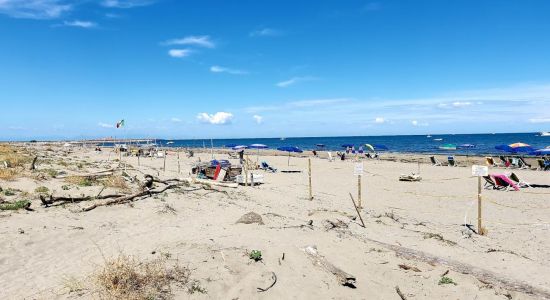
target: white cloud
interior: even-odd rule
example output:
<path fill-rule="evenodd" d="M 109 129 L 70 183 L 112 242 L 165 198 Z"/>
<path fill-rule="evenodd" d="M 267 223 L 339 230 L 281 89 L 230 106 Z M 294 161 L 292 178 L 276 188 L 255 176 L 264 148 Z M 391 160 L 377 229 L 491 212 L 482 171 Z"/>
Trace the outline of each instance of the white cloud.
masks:
<path fill-rule="evenodd" d="M 68 3 L 68 1 L 60 0 L 0 0 L 0 13 L 16 18 L 39 19 L 53 19 L 58 18 L 73 8 L 73 5 Z"/>
<path fill-rule="evenodd" d="M 275 85 L 282 88 L 284 88 L 302 82 L 317 80 L 317 78 L 308 76 L 304 77 L 294 77 L 288 80 L 279 82 Z"/>
<path fill-rule="evenodd" d="M 150 5 L 154 3 L 154 1 L 148 0 L 105 0 L 101 2 L 101 5 L 106 7 L 113 8 L 122 8 L 122 9 L 135 7 L 144 6 Z"/>
<path fill-rule="evenodd" d="M 232 113 L 224 112 L 217 112 L 214 114 L 203 113 L 205 112 L 197 114 L 197 119 L 202 122 L 217 125 L 221 125 L 230 124 L 233 118 L 233 114 Z"/>
<path fill-rule="evenodd" d="M 210 67 L 210 71 L 214 73 L 226 73 L 236 75 L 243 75 L 248 74 L 248 72 L 243 70 L 233 69 L 228 68 L 215 65 L 215 66 Z"/>
<path fill-rule="evenodd" d="M 378 124 L 382 124 L 386 122 L 386 120 L 382 117 L 376 117 L 374 121 L 374 122 Z"/>
<path fill-rule="evenodd" d="M 550 123 L 550 118 L 533 118 L 529 119 L 529 122 L 532 123 Z"/>
<path fill-rule="evenodd" d="M 424 127 L 430 125 L 426 122 L 421 122 L 423 123 L 416 121 L 418 120 L 412 120 L 411 123 L 413 126 L 420 126 Z"/>
<path fill-rule="evenodd" d="M 114 125 L 106 123 L 101 122 L 97 124 L 99 125 L 98 126 L 102 127 L 103 128 L 114 128 Z"/>
<path fill-rule="evenodd" d="M 181 58 L 189 56 L 192 52 L 192 50 L 188 49 L 170 49 L 168 52 L 169 56 L 177 58 Z"/>
<path fill-rule="evenodd" d="M 183 38 L 177 39 L 172 39 L 164 42 L 163 44 L 166 45 L 186 45 L 203 47 L 208 48 L 215 48 L 215 44 L 210 38 L 210 36 L 206 35 L 202 36 L 188 36 Z"/>
<path fill-rule="evenodd" d="M 452 108 L 462 108 L 470 106 L 474 105 L 472 104 L 474 103 L 467 101 L 453 101 L 455 102 L 447 103 L 440 103 L 436 106 L 439 108 L 445 108 L 443 109 Z M 482 102 L 478 102 L 478 104 L 482 104 Z"/>
<path fill-rule="evenodd" d="M 257 124 L 261 124 L 263 121 L 263 117 L 259 115 L 254 115 L 253 118 Z"/>
<path fill-rule="evenodd" d="M 473 104 L 470 102 L 463 102 L 457 101 L 452 103 L 452 106 L 458 108 L 463 107 L 470 106 Z"/>
<path fill-rule="evenodd" d="M 174 117 L 172 117 L 171 120 L 171 122 L 177 123 L 181 123 L 183 121 L 181 119 Z"/>
<path fill-rule="evenodd" d="M 418 121 L 416 120 L 412 120 L 411 123 L 413 126 L 418 126 Z"/>
<path fill-rule="evenodd" d="M 274 36 L 278 36 L 282 35 L 282 32 L 281 31 L 269 28 L 263 28 L 263 29 L 252 31 L 249 35 L 252 37 L 263 37 Z"/>
<path fill-rule="evenodd" d="M 96 23 L 89 21 L 73 20 L 75 21 L 64 21 L 63 25 L 65 26 L 76 27 L 85 28 L 87 29 L 96 27 L 97 25 Z"/>

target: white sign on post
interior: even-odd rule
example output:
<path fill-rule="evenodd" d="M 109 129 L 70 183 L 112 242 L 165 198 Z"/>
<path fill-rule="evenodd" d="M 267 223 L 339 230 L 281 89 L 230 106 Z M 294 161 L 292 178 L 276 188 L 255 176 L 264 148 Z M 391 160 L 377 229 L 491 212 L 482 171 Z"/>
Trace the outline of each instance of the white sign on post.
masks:
<path fill-rule="evenodd" d="M 483 176 L 488 176 L 489 172 L 488 167 L 486 166 L 477 165 L 473 165 L 472 168 L 472 176 L 480 177 Z"/>
<path fill-rule="evenodd" d="M 354 168 L 354 175 L 356 176 L 363 175 L 363 163 L 355 163 Z"/>

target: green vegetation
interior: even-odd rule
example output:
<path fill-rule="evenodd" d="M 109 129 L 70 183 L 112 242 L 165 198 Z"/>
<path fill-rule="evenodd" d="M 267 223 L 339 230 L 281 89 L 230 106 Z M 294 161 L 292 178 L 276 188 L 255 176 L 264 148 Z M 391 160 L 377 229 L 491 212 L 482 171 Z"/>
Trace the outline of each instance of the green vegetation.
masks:
<path fill-rule="evenodd" d="M 29 206 L 30 206 L 30 201 L 26 200 L 19 200 L 15 202 L 9 202 L 1 203 L 0 206 L 0 210 L 17 210 L 25 208 Z"/>
<path fill-rule="evenodd" d="M 450 284 L 457 285 L 457 283 L 453 281 L 453 279 L 449 277 L 443 276 L 440 280 L 438 284 L 441 285 Z"/>
<path fill-rule="evenodd" d="M 249 258 L 255 260 L 253 261 L 258 261 L 262 260 L 262 255 L 261 251 L 257 250 L 252 250 L 249 255 Z"/>
<path fill-rule="evenodd" d="M 40 186 L 35 189 L 35 192 L 41 194 L 46 194 L 50 191 L 49 190 L 48 188 L 44 186 Z"/>

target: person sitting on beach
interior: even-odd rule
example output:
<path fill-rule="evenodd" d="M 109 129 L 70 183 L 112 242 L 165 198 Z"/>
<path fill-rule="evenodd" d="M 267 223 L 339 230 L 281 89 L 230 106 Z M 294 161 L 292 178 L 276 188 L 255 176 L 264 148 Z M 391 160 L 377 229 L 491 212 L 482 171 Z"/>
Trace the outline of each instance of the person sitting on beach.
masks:
<path fill-rule="evenodd" d="M 312 150 L 313 155 L 316 156 L 317 156 L 317 151 L 316 150 Z"/>
<path fill-rule="evenodd" d="M 345 153 L 342 153 L 340 157 L 342 161 L 345 161 Z"/>

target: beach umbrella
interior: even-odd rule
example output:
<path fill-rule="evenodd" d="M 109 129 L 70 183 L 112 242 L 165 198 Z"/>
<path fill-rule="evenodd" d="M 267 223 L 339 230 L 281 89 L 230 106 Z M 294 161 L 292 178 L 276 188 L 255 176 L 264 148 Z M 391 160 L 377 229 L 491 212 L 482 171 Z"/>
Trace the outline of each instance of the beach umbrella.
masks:
<path fill-rule="evenodd" d="M 542 156 L 546 155 L 550 155 L 550 148 L 545 148 L 543 149 L 539 149 L 534 151 L 529 154 L 533 155 Z"/>
<path fill-rule="evenodd" d="M 505 151 L 516 153 L 519 152 L 523 152 L 527 153 L 532 152 L 535 150 L 529 145 L 524 143 L 518 142 L 519 143 L 514 143 L 507 146 L 510 148 Z"/>
<path fill-rule="evenodd" d="M 248 148 L 248 146 L 244 145 L 236 145 L 238 146 L 234 146 L 232 149 L 236 151 L 238 151 L 243 150 Z"/>
<path fill-rule="evenodd" d="M 267 149 L 268 147 L 267 145 L 261 144 L 252 144 L 248 146 L 251 149 L 257 149 L 257 163 L 258 165 L 259 157 L 259 150 L 262 149 Z"/>
<path fill-rule="evenodd" d="M 288 163 L 287 163 L 289 166 L 290 157 L 290 153 L 293 152 L 297 153 L 301 153 L 304 152 L 300 149 L 296 147 L 292 146 L 282 146 L 284 147 L 280 147 L 276 149 L 280 151 L 288 152 Z"/>
<path fill-rule="evenodd" d="M 365 144 L 365 147 L 369 150 L 373 152 L 375 152 L 375 150 L 374 146 L 373 146 L 370 144 Z"/>

